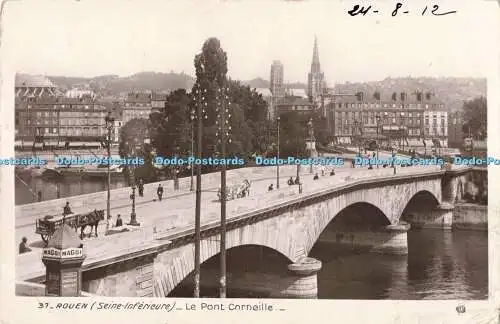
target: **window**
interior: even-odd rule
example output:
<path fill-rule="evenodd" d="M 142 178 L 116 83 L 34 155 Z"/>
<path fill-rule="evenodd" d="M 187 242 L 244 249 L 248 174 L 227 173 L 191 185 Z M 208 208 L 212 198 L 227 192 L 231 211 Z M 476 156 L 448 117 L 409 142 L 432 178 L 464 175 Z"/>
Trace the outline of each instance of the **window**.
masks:
<path fill-rule="evenodd" d="M 55 135 L 57 132 L 57 128 L 53 128 L 53 130 L 52 130 Z"/>
<path fill-rule="evenodd" d="M 396 123 L 396 118 L 392 118 L 392 123 Z"/>
<path fill-rule="evenodd" d="M 429 105 L 427 103 L 425 106 L 425 109 L 428 109 L 429 107 Z"/>
<path fill-rule="evenodd" d="M 378 104 L 376 104 L 376 108 L 380 108 L 380 105 Z"/>
<path fill-rule="evenodd" d="M 389 106 L 386 104 L 384 104 L 383 107 L 386 108 Z"/>
<path fill-rule="evenodd" d="M 48 134 L 49 132 L 49 128 L 45 128 L 45 134 Z"/>

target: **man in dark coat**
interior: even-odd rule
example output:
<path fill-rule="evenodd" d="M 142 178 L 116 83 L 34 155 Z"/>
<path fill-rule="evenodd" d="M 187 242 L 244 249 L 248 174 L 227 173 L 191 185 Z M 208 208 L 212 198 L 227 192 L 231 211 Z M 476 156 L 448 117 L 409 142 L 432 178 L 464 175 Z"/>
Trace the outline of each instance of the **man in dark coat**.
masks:
<path fill-rule="evenodd" d="M 123 226 L 123 222 L 121 217 L 119 213 L 117 216 L 117 218 L 116 222 L 115 227 L 118 227 Z"/>
<path fill-rule="evenodd" d="M 19 245 L 19 254 L 21 254 L 26 253 L 31 251 L 31 250 L 27 245 L 27 238 L 25 237 L 23 237 L 21 243 Z"/>
<path fill-rule="evenodd" d="M 161 184 L 160 183 L 157 189 L 157 195 L 160 202 L 162 199 L 163 192 L 163 188 Z"/>
<path fill-rule="evenodd" d="M 70 202 L 66 202 L 66 204 L 63 208 L 63 216 L 66 216 L 73 213 L 71 210 L 69 203 Z"/>

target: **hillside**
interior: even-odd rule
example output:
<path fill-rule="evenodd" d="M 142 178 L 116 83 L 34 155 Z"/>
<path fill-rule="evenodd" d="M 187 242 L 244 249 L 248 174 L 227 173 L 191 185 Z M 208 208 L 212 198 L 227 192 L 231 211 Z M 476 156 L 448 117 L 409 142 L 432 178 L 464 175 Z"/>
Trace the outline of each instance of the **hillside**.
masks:
<path fill-rule="evenodd" d="M 387 78 L 383 80 L 363 83 L 351 83 L 339 84 L 334 87 L 336 92 L 354 92 L 362 91 L 370 95 L 377 91 L 384 93 L 400 92 L 404 91 L 409 92 L 420 90 L 433 92 L 437 98 L 445 102 L 450 111 L 461 109 L 463 101 L 482 96 L 486 96 L 486 79 L 444 77 L 440 78 L 425 77 L 421 78 L 403 77 L 405 78 Z M 190 89 L 194 83 L 194 78 L 186 74 L 170 73 L 142 72 L 126 77 L 121 77 L 114 75 L 108 75 L 91 78 L 65 77 L 56 76 L 48 78 L 62 88 L 67 89 L 74 87 L 81 87 L 88 88 L 99 94 L 108 96 L 117 95 L 133 91 L 167 91 L 179 88 Z M 252 88 L 269 88 L 269 81 L 261 78 L 257 78 L 247 81 L 242 81 L 243 84 L 248 85 Z M 292 88 L 306 88 L 305 84 L 296 83 L 287 85 Z"/>
<path fill-rule="evenodd" d="M 143 72 L 126 77 L 121 77 L 114 75 L 102 76 L 91 78 L 83 78 L 51 76 L 48 78 L 63 89 L 69 89 L 73 87 L 81 87 L 88 88 L 101 95 L 116 95 L 133 91 L 156 91 L 161 92 L 181 88 L 190 89 L 194 83 L 194 79 L 190 76 L 185 74 L 169 73 Z"/>

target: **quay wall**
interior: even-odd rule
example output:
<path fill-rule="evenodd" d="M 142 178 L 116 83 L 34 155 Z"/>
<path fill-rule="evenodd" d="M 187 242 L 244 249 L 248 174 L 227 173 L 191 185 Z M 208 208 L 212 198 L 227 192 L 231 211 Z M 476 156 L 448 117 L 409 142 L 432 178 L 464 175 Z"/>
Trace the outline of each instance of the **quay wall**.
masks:
<path fill-rule="evenodd" d="M 453 211 L 453 228 L 461 230 L 478 230 L 487 231 L 488 227 L 488 206 L 483 205 L 471 204 L 467 204 L 456 204 Z"/>

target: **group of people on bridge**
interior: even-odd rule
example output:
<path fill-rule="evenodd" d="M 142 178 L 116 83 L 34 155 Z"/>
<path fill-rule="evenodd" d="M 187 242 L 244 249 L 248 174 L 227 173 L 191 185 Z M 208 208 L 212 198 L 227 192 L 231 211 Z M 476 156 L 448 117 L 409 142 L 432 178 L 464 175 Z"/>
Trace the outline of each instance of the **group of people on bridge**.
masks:
<path fill-rule="evenodd" d="M 296 185 L 301 185 L 300 178 L 297 176 L 294 181 L 292 176 L 288 179 L 287 183 L 289 186 Z M 268 191 L 273 191 L 274 189 L 274 185 L 271 183 L 268 188 Z M 312 180 L 318 180 L 319 178 L 319 174 L 317 173 L 316 172 Z M 326 175 L 325 174 L 325 168 L 323 167 L 322 166 L 321 171 L 322 176 Z M 334 176 L 335 175 L 335 171 L 333 168 L 330 172 L 330 176 Z"/>

